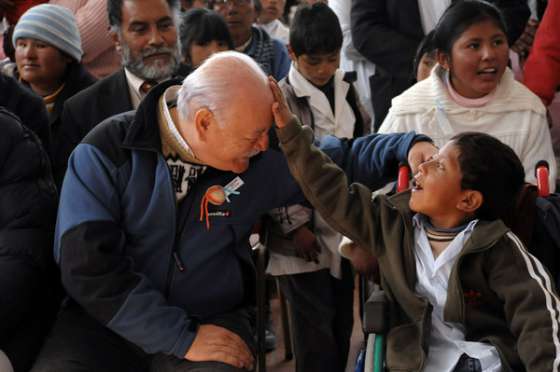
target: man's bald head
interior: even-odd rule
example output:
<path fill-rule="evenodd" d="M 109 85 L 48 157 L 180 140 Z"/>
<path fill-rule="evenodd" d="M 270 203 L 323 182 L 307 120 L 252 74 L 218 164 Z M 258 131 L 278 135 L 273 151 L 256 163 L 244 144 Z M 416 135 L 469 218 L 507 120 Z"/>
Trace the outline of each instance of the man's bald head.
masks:
<path fill-rule="evenodd" d="M 232 51 L 215 53 L 185 79 L 179 92 L 177 106 L 179 113 L 179 131 L 189 144 L 197 157 L 206 164 L 221 170 L 227 170 L 239 173 L 244 172 L 249 166 L 249 158 L 268 148 L 268 131 L 273 121 L 272 110 L 273 98 L 267 77 L 256 62 L 244 54 Z"/>
<path fill-rule="evenodd" d="M 178 101 L 178 110 L 182 121 L 192 121 L 197 110 L 204 107 L 208 108 L 219 120 L 221 125 L 227 125 L 228 116 L 246 110 L 248 115 L 256 115 L 264 119 L 266 117 L 271 121 L 271 107 L 273 100 L 267 77 L 257 63 L 245 54 L 233 51 L 215 53 L 185 79 L 179 92 Z"/>

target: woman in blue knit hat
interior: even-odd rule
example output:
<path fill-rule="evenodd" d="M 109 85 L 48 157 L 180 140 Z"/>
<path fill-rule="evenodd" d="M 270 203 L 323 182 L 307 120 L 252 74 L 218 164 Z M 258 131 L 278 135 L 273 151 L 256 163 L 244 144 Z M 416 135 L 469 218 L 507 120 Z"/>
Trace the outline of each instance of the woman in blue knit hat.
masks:
<path fill-rule="evenodd" d="M 31 8 L 22 15 L 15 27 L 12 39 L 15 49 L 15 56 L 17 68 L 17 75 L 21 82 L 43 98 L 49 114 L 49 122 L 51 131 L 52 147 L 51 151 L 55 152 L 64 137 L 63 133 L 59 133 L 60 121 L 64 101 L 95 82 L 95 78 L 87 72 L 81 64 L 82 54 L 81 39 L 74 15 L 67 9 L 59 5 L 47 4 L 42 4 Z"/>

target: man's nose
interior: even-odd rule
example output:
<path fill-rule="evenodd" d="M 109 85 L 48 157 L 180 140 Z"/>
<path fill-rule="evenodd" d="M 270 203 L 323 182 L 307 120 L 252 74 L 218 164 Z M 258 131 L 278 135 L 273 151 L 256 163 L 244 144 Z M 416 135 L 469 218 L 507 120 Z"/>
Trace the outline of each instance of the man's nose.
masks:
<path fill-rule="evenodd" d="M 164 40 L 163 37 L 157 27 L 152 27 L 150 34 L 149 44 L 155 46 L 160 46 L 164 44 Z"/>

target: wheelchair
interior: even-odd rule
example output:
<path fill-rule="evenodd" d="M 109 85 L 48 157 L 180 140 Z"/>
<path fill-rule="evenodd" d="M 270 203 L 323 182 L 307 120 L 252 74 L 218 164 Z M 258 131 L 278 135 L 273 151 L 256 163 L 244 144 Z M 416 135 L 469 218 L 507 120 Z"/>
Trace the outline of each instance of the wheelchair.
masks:
<path fill-rule="evenodd" d="M 359 356 L 355 368 L 355 372 L 386 372 L 385 357 L 385 335 L 389 332 L 388 305 L 384 292 L 380 286 L 372 281 L 362 276 L 360 281 L 362 325 L 365 338 L 365 346 Z M 535 174 L 537 182 L 536 189 L 536 197 L 545 199 L 557 196 L 556 194 L 551 194 L 549 187 L 549 165 L 544 161 L 539 161 L 535 168 Z M 409 184 L 410 171 L 406 165 L 400 165 L 399 170 L 398 179 L 395 191 L 400 192 L 406 190 Z M 547 267 L 556 279 L 558 286 L 560 283 L 560 276 L 555 267 Z M 538 248 L 532 247 L 529 251 L 546 263 L 546 257 L 538 257 L 543 253 L 538 251 Z M 532 185 L 528 185 L 522 194 L 526 194 L 526 190 L 532 190 L 536 187 Z M 530 243 L 524 242 L 528 247 Z M 542 233 L 541 229 L 536 233 Z M 519 197 L 524 197 L 527 195 L 522 195 Z M 559 225 L 560 221 L 556 221 Z"/>

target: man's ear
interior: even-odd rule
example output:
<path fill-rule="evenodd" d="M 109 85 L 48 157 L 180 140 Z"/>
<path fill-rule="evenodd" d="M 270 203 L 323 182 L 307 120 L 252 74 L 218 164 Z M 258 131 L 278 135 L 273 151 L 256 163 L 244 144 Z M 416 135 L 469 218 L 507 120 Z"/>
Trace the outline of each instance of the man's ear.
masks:
<path fill-rule="evenodd" d="M 436 59 L 438 64 L 444 68 L 444 69 L 449 71 L 450 65 L 449 55 L 439 50 L 437 50 L 436 55 Z"/>
<path fill-rule="evenodd" d="M 288 54 L 292 62 L 296 63 L 297 58 L 290 44 L 287 45 Z"/>
<path fill-rule="evenodd" d="M 119 36 L 118 32 L 115 31 L 110 29 L 109 34 L 114 44 L 116 52 L 117 51 L 120 55 L 122 52 L 122 45 Z"/>
<path fill-rule="evenodd" d="M 462 211 L 469 214 L 474 214 L 482 205 L 483 201 L 483 196 L 481 192 L 474 190 L 465 190 L 461 199 L 459 202 L 457 207 Z"/>
<path fill-rule="evenodd" d="M 208 140 L 209 131 L 212 127 L 212 125 L 216 125 L 213 114 L 208 108 L 204 107 L 197 110 L 194 115 L 194 122 L 197 135 L 200 141 L 205 142 Z"/>

